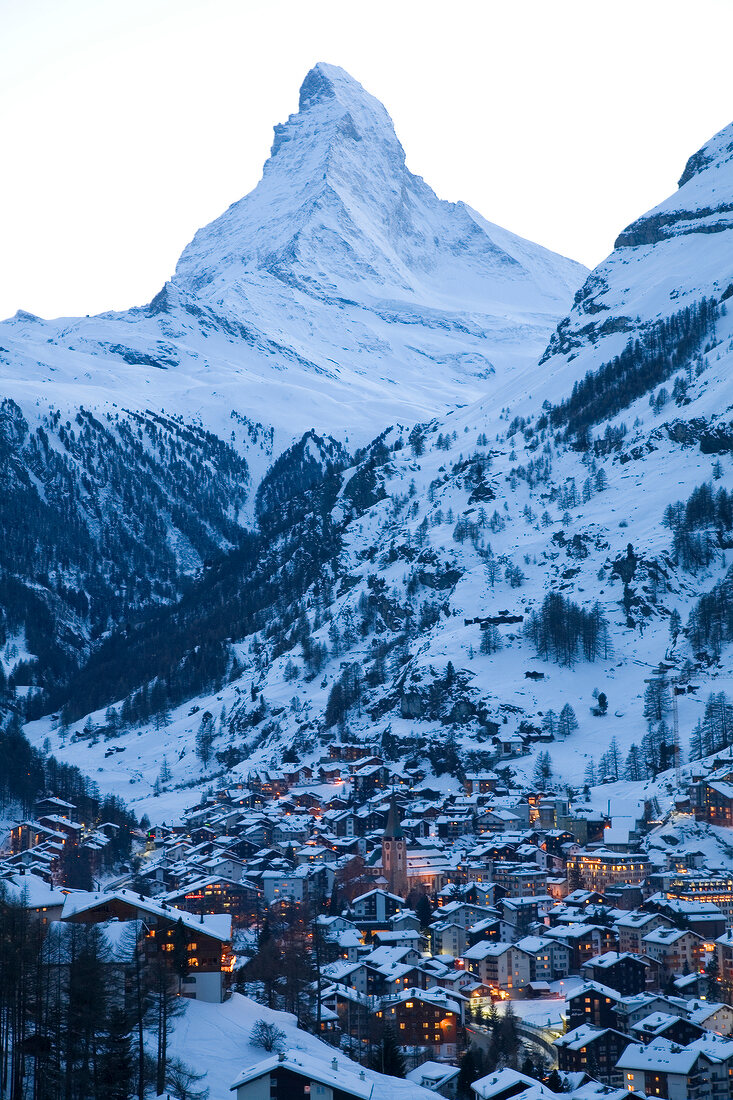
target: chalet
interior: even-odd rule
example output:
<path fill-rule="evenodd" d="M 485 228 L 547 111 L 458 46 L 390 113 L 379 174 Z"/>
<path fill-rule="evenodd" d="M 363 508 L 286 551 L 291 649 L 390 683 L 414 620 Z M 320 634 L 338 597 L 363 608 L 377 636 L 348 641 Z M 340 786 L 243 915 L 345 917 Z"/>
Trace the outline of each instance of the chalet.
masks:
<path fill-rule="evenodd" d="M 540 936 L 526 936 L 517 940 L 515 946 L 525 954 L 529 960 L 530 982 L 535 983 L 541 981 L 551 982 L 555 980 L 555 975 L 553 961 L 554 949 L 556 945 L 554 941 Z"/>
<path fill-rule="evenodd" d="M 566 819 L 569 813 L 569 803 L 567 798 L 559 798 L 555 796 L 547 796 L 541 798 L 537 807 L 538 811 L 539 824 L 542 829 L 552 830 L 556 828 L 559 820 Z"/>
<path fill-rule="evenodd" d="M 729 1095 L 729 1082 L 733 1072 L 733 1042 L 710 1035 L 682 1047 L 661 1037 L 644 1046 L 633 1043 L 629 1044 L 618 1059 L 617 1068 L 623 1071 L 625 1086 L 630 1091 L 634 1090 L 649 1096 L 660 1096 L 683 1100 L 690 1098 L 713 1098 Z"/>
<path fill-rule="evenodd" d="M 643 937 L 644 950 L 650 959 L 658 963 L 664 976 L 696 972 L 702 970 L 705 945 L 701 937 L 694 933 L 673 927 L 674 928 L 657 928 Z"/>
<path fill-rule="evenodd" d="M 462 1009 L 460 1000 L 442 989 L 436 988 L 424 991 L 420 989 L 410 988 L 401 993 L 398 997 L 385 1003 L 382 1012 L 383 1021 L 392 1025 L 396 1039 L 400 1046 L 411 1048 L 432 1048 L 434 1055 L 445 1060 L 455 1057 L 462 1024 Z"/>
<path fill-rule="evenodd" d="M 702 806 L 696 815 L 711 824 L 718 826 L 729 827 L 733 826 L 733 783 L 715 780 L 702 783 Z"/>
<path fill-rule="evenodd" d="M 470 947 L 482 940 L 497 940 L 501 939 L 501 923 L 497 916 L 489 916 L 471 925 L 467 930 L 467 942 Z"/>
<path fill-rule="evenodd" d="M 407 839 L 412 841 L 425 838 L 429 833 L 429 825 L 427 820 L 422 817 L 407 817 L 402 820 L 401 825 L 403 832 Z"/>
<path fill-rule="evenodd" d="M 492 737 L 493 746 L 501 759 L 508 759 L 518 755 L 525 751 L 525 745 L 524 741 L 519 735 L 503 734 L 497 734 Z"/>
<path fill-rule="evenodd" d="M 607 1085 L 621 1083 L 621 1076 L 616 1067 L 619 1058 L 628 1045 L 632 1042 L 631 1038 L 612 1028 L 599 1028 L 587 1024 L 583 1024 L 557 1039 L 554 1044 L 558 1051 L 559 1071 L 573 1073 L 586 1073 Z"/>
<path fill-rule="evenodd" d="M 553 904 L 553 900 L 550 896 L 546 895 L 515 898 L 506 898 L 500 903 L 501 915 L 501 935 L 503 939 L 511 941 L 524 934 L 528 933 L 534 924 L 544 924 L 545 919 Z"/>
<path fill-rule="evenodd" d="M 14 854 L 29 850 L 43 844 L 53 845 L 56 854 L 60 855 L 69 838 L 69 834 L 66 830 L 62 831 L 49 824 L 44 824 L 39 821 L 27 819 L 13 825 L 10 831 L 10 849 Z"/>
<path fill-rule="evenodd" d="M 508 830 L 516 829 L 521 823 L 517 815 L 508 809 L 496 807 L 477 812 L 476 828 L 479 833 L 502 833 Z"/>
<path fill-rule="evenodd" d="M 34 816 L 39 819 L 41 816 L 49 814 L 58 816 L 62 818 L 72 819 L 73 813 L 77 808 L 75 805 L 54 796 L 48 796 L 37 800 L 34 804 L 33 809 Z"/>
<path fill-rule="evenodd" d="M 639 955 L 644 953 L 643 940 L 644 935 L 661 927 L 672 927 L 672 922 L 662 914 L 653 912 L 629 912 L 616 920 L 615 925 L 619 939 L 619 951 Z"/>
<path fill-rule="evenodd" d="M 322 992 L 321 1003 L 335 1013 L 341 1034 L 356 1039 L 360 1042 L 371 1034 L 372 1030 L 373 1010 L 373 1002 L 368 996 L 353 988 L 340 985 L 330 985 Z"/>
<path fill-rule="evenodd" d="M 249 773 L 247 780 L 248 787 L 255 793 L 260 795 L 265 799 L 277 798 L 288 793 L 288 783 L 284 773 L 271 771 L 255 771 Z"/>
<path fill-rule="evenodd" d="M 501 781 L 497 773 L 492 770 L 487 771 L 466 773 L 464 780 L 464 787 L 468 795 L 477 794 L 486 794 L 494 791 Z"/>
<path fill-rule="evenodd" d="M 406 1079 L 443 1097 L 447 1100 L 454 1100 L 457 1096 L 459 1067 L 429 1060 L 421 1063 L 418 1067 L 407 1072 Z"/>
<path fill-rule="evenodd" d="M 353 838 L 356 832 L 355 825 L 355 819 L 353 811 L 349 809 L 344 808 L 342 809 L 329 809 L 324 812 L 321 819 L 322 824 L 324 828 L 329 828 L 336 837 L 348 838 Z"/>
<path fill-rule="evenodd" d="M 700 900 L 669 898 L 665 893 L 652 895 L 646 902 L 645 908 L 652 910 L 667 918 L 670 925 L 684 928 L 697 934 L 709 943 L 725 933 L 728 923 L 725 914 L 717 904 Z"/>
<path fill-rule="evenodd" d="M 595 956 L 583 963 L 581 973 L 584 978 L 610 987 L 624 995 L 633 995 L 644 991 L 646 987 L 646 973 L 649 965 L 638 956 L 609 950 L 603 954 Z"/>
<path fill-rule="evenodd" d="M 686 1045 L 705 1034 L 706 1029 L 684 1017 L 674 1014 L 662 1012 L 653 1012 L 632 1026 L 631 1030 L 634 1040 L 644 1043 L 650 1043 L 655 1039 L 661 1037 L 680 1045 Z"/>
<path fill-rule="evenodd" d="M 242 924 L 256 919 L 262 898 L 262 890 L 256 885 L 248 881 L 234 882 L 223 877 L 212 876 L 193 880 L 186 885 L 165 895 L 163 901 L 191 914 L 229 914 L 234 924 Z"/>
<path fill-rule="evenodd" d="M 511 943 L 482 941 L 466 951 L 463 956 L 467 969 L 484 984 L 496 990 L 516 990 L 525 988 L 531 979 L 531 968 L 529 955 Z"/>
<path fill-rule="evenodd" d="M 421 944 L 422 938 L 419 932 L 411 928 L 404 927 L 400 929 L 380 930 L 376 930 L 373 937 L 375 945 L 378 947 L 384 946 L 389 947 L 409 947 L 419 952 Z"/>
<path fill-rule="evenodd" d="M 548 928 L 542 933 L 547 937 L 560 942 L 564 944 L 568 950 L 570 971 L 580 971 L 582 964 L 595 955 L 602 954 L 609 946 L 606 941 L 609 930 L 579 923 L 568 925 L 560 925 Z"/>
<path fill-rule="evenodd" d="M 573 1029 L 583 1024 L 587 1024 L 602 1029 L 616 1026 L 616 1007 L 624 998 L 615 990 L 596 982 L 586 982 L 585 984 L 572 990 L 567 999 L 568 1005 L 568 1028 Z"/>
<path fill-rule="evenodd" d="M 389 922 L 405 905 L 403 898 L 382 889 L 376 888 L 365 893 L 353 899 L 350 908 L 354 921 L 359 927 L 373 931 L 379 928 L 389 930 L 390 926 Z"/>
<path fill-rule="evenodd" d="M 37 874 L 21 871 L 4 877 L 0 885 L 4 899 L 22 907 L 27 914 L 31 915 L 45 925 L 60 919 L 68 891 L 64 891 L 52 885 Z"/>
<path fill-rule="evenodd" d="M 286 781 L 290 786 L 296 786 L 311 779 L 313 775 L 313 769 L 307 765 L 298 765 L 296 766 L 288 766 L 284 767 L 283 774 Z"/>
<path fill-rule="evenodd" d="M 447 955 L 455 957 L 463 954 L 466 948 L 467 940 L 467 930 L 455 920 L 448 919 L 443 921 L 435 922 L 430 929 L 430 940 L 433 955 Z"/>
<path fill-rule="evenodd" d="M 459 837 L 475 833 L 475 826 L 474 815 L 470 813 L 458 813 L 456 814 L 442 814 L 435 819 L 435 827 L 437 835 L 442 839 L 453 840 Z"/>
<path fill-rule="evenodd" d="M 552 1100 L 555 1094 L 536 1080 L 523 1074 L 516 1070 L 507 1067 L 493 1072 L 473 1082 L 471 1088 L 476 1100 L 522 1100 L 525 1094 L 533 1100 Z"/>
<path fill-rule="evenodd" d="M 225 978 L 233 969 L 234 957 L 231 953 L 231 917 L 224 914 L 194 915 L 125 890 L 94 894 L 82 892 L 67 895 L 61 917 L 63 921 L 86 923 L 104 923 L 116 918 L 120 921 L 141 921 L 145 926 L 145 951 L 151 957 L 160 952 L 173 953 L 174 929 L 181 926 L 185 933 L 188 962 L 188 974 L 183 980 L 183 995 L 195 999 L 217 1003 L 223 1000 L 226 985 Z"/>
<path fill-rule="evenodd" d="M 293 1052 L 275 1054 L 247 1068 L 230 1087 L 230 1091 L 236 1091 L 236 1100 L 314 1100 L 370 1100 L 374 1086 L 373 1081 L 368 1079 L 363 1070 L 358 1072 L 350 1061 L 334 1057 L 330 1063 L 297 1049 Z"/>
<path fill-rule="evenodd" d="M 705 1031 L 712 1031 L 726 1037 L 733 1037 L 733 1007 L 725 1003 L 695 999 L 686 1001 L 686 1017 L 693 1023 L 703 1027 Z"/>
<path fill-rule="evenodd" d="M 389 770 L 382 762 L 369 763 L 368 761 L 352 772 L 351 779 L 355 796 L 364 799 L 378 791 L 386 789 L 389 782 Z"/>
<path fill-rule="evenodd" d="M 412 909 L 404 908 L 395 913 L 390 919 L 390 927 L 395 931 L 399 931 L 403 929 L 409 929 L 413 931 L 420 931 L 421 927 L 420 921 Z"/>

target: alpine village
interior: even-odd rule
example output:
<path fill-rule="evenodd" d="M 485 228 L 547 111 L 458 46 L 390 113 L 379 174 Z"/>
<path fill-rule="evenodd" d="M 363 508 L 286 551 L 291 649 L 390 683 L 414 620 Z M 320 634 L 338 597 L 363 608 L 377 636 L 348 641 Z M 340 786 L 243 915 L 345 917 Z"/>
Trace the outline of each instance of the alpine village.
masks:
<path fill-rule="evenodd" d="M 343 69 L 320 62 L 304 77 L 298 110 L 279 126 L 259 186 L 196 235 L 151 303 L 120 313 L 48 321 L 22 311 L 0 325 L 0 529 L 0 1098 L 10 1100 L 351 1100 L 538 1100 L 733 1099 L 733 413 L 733 123 L 691 155 L 671 196 L 621 231 L 611 255 L 593 271 L 498 228 L 463 203 L 445 203 L 409 169 L 386 109 Z"/>

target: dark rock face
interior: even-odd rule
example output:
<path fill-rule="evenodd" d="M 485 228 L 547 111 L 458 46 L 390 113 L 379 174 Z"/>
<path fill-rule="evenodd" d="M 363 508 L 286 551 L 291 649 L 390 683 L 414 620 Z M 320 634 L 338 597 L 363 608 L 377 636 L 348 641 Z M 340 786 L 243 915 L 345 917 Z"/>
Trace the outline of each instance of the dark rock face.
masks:
<path fill-rule="evenodd" d="M 675 236 L 696 233 L 714 233 L 726 231 L 733 226 L 733 203 L 723 203 L 714 208 L 706 207 L 694 210 L 683 210 L 644 217 L 629 225 L 616 239 L 614 248 L 623 248 L 652 245 Z M 713 217 L 716 221 L 708 221 Z"/>

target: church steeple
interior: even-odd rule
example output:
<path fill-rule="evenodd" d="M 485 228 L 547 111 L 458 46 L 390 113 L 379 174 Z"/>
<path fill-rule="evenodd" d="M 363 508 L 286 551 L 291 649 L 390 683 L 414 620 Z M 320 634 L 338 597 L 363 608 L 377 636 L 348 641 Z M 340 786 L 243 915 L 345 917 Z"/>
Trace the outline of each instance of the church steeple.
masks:
<path fill-rule="evenodd" d="M 405 899 L 408 893 L 407 862 L 406 842 L 401 825 L 399 812 L 394 793 L 392 792 L 387 820 L 382 841 L 382 871 L 389 885 L 390 892 Z"/>
<path fill-rule="evenodd" d="M 394 839 L 398 839 L 404 836 L 395 797 L 393 790 L 390 801 L 390 806 L 385 830 L 383 834 L 385 838 Z"/>

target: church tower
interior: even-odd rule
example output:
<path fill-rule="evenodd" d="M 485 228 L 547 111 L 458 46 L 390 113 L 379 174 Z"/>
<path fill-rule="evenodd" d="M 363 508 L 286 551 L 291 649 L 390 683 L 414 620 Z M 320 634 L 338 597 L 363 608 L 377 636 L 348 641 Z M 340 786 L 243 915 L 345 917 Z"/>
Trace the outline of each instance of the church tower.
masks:
<path fill-rule="evenodd" d="M 387 822 L 382 841 L 382 872 L 387 881 L 389 891 L 405 899 L 408 893 L 406 841 L 402 831 L 394 793 L 391 798 Z"/>

